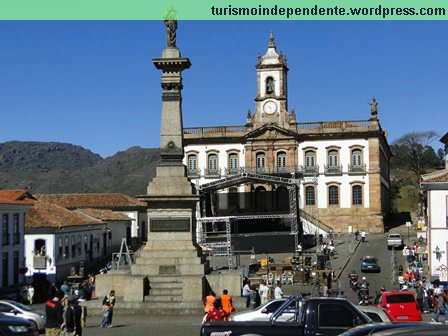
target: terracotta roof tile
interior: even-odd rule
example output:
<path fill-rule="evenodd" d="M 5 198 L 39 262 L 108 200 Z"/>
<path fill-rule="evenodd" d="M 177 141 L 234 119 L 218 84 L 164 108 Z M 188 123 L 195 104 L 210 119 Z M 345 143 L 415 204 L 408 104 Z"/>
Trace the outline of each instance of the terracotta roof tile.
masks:
<path fill-rule="evenodd" d="M 119 213 L 106 209 L 100 209 L 85 208 L 77 210 L 80 212 L 97 219 L 99 220 L 120 221 L 130 221 L 133 220 L 129 217 L 123 214 Z"/>
<path fill-rule="evenodd" d="M 104 194 L 36 194 L 35 197 L 40 200 L 56 204 L 69 209 L 82 208 L 120 208 L 141 207 L 145 207 L 146 203 L 140 201 L 132 197 L 123 194 L 115 193 L 106 193 Z"/>
<path fill-rule="evenodd" d="M 33 204 L 34 197 L 25 190 L 24 189 L 22 190 L 0 190 L 0 204 L 26 205 Z"/>
<path fill-rule="evenodd" d="M 426 174 L 422 176 L 422 183 L 448 183 L 448 170 L 445 170 L 441 171 L 429 174 Z"/>
<path fill-rule="evenodd" d="M 105 224 L 101 220 L 93 219 L 77 212 L 68 210 L 58 205 L 42 201 L 36 201 L 32 207 L 25 212 L 25 227 L 34 228 L 40 227 L 44 228 L 52 227 L 52 228 L 73 226 L 86 225 L 92 225 Z"/>

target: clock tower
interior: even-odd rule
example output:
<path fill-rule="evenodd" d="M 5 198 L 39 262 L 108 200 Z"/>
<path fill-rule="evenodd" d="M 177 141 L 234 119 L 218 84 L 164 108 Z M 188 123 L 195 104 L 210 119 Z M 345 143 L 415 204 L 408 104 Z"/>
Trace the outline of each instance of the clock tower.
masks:
<path fill-rule="evenodd" d="M 267 124 L 275 124 L 283 128 L 289 129 L 292 119 L 288 112 L 287 95 L 287 74 L 288 70 L 286 57 L 282 53 L 278 54 L 276 50 L 273 33 L 271 31 L 269 45 L 266 54 L 263 56 L 258 55 L 258 61 L 256 66 L 257 70 L 257 95 L 255 99 L 255 112 L 251 119 L 254 128 L 258 128 Z"/>

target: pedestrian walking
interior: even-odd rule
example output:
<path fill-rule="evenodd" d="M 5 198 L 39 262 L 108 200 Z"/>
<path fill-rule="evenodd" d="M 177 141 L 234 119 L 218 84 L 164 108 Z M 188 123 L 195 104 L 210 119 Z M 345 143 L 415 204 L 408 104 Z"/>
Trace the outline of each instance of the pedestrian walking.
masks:
<path fill-rule="evenodd" d="M 35 292 L 34 288 L 31 283 L 28 287 L 27 296 L 28 294 L 28 301 L 29 305 L 32 305 L 33 303 L 34 292 Z"/>
<path fill-rule="evenodd" d="M 437 302 L 438 306 L 437 305 L 436 313 L 432 321 L 437 322 L 440 315 L 444 315 L 445 320 L 445 324 L 446 322 L 448 325 L 448 311 L 446 306 L 445 299 L 443 294 L 438 294 L 437 298 Z"/>
<path fill-rule="evenodd" d="M 425 295 L 424 290 L 418 282 L 416 290 L 416 298 L 419 308 L 422 314 L 424 311 L 424 299 Z"/>
<path fill-rule="evenodd" d="M 65 330 L 67 336 L 82 336 L 82 309 L 78 303 L 78 297 L 73 295 L 68 297 L 68 307 L 65 312 Z"/>
<path fill-rule="evenodd" d="M 356 242 L 357 240 L 358 242 L 359 236 L 359 230 L 357 229 L 354 234 Z"/>
<path fill-rule="evenodd" d="M 111 290 L 109 294 L 110 295 L 105 296 L 102 303 L 103 307 L 103 319 L 101 323 L 101 328 L 105 327 L 109 327 L 109 328 L 113 327 L 112 322 L 113 314 L 113 310 L 115 306 L 116 299 L 115 298 L 115 291 Z"/>
<path fill-rule="evenodd" d="M 61 329 L 64 325 L 63 314 L 63 308 L 60 301 L 63 296 L 63 292 L 57 291 L 56 296 L 46 302 L 45 307 L 46 317 L 45 336 L 60 336 Z"/>
<path fill-rule="evenodd" d="M 364 244 L 366 237 L 366 232 L 367 231 L 363 230 L 361 232 L 361 240 Z"/>

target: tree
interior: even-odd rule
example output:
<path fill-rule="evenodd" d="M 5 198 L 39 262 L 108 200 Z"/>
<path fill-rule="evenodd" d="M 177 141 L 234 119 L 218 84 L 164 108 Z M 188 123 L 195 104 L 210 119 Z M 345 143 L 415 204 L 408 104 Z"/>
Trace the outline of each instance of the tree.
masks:
<path fill-rule="evenodd" d="M 438 136 L 436 132 L 432 131 L 428 131 L 424 132 L 415 132 L 409 133 L 396 140 L 393 144 L 394 153 L 397 157 L 397 163 L 401 165 L 406 165 L 415 175 L 418 181 L 420 176 L 425 157 L 425 154 L 432 158 L 430 147 L 434 153 L 434 151 L 430 145 L 431 142 Z"/>

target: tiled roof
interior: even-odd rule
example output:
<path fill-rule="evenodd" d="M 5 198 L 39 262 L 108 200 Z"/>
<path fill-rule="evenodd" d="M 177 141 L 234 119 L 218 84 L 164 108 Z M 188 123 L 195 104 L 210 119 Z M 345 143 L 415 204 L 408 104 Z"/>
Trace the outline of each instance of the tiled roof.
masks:
<path fill-rule="evenodd" d="M 69 209 L 82 208 L 122 208 L 145 207 L 146 203 L 140 201 L 132 197 L 123 194 L 115 193 L 107 193 L 103 194 L 38 194 L 34 195 L 37 199 L 56 204 Z"/>
<path fill-rule="evenodd" d="M 74 211 L 68 210 L 58 205 L 42 201 L 36 201 L 34 205 L 25 213 L 25 227 L 30 228 L 53 228 L 84 225 L 93 225 L 104 224 L 104 222 L 89 217 Z"/>
<path fill-rule="evenodd" d="M 448 170 L 442 170 L 444 171 L 439 171 L 434 173 L 422 175 L 422 183 L 448 183 Z"/>
<path fill-rule="evenodd" d="M 21 190 L 0 190 L 0 204 L 26 205 L 33 204 L 33 201 L 31 201 L 35 198 L 25 190 Z"/>
<path fill-rule="evenodd" d="M 102 209 L 82 208 L 84 209 L 79 209 L 78 212 L 80 212 L 97 219 L 99 220 L 120 221 L 131 221 L 132 219 L 125 215 L 120 213 L 117 213 L 113 211 L 106 209 Z"/>

